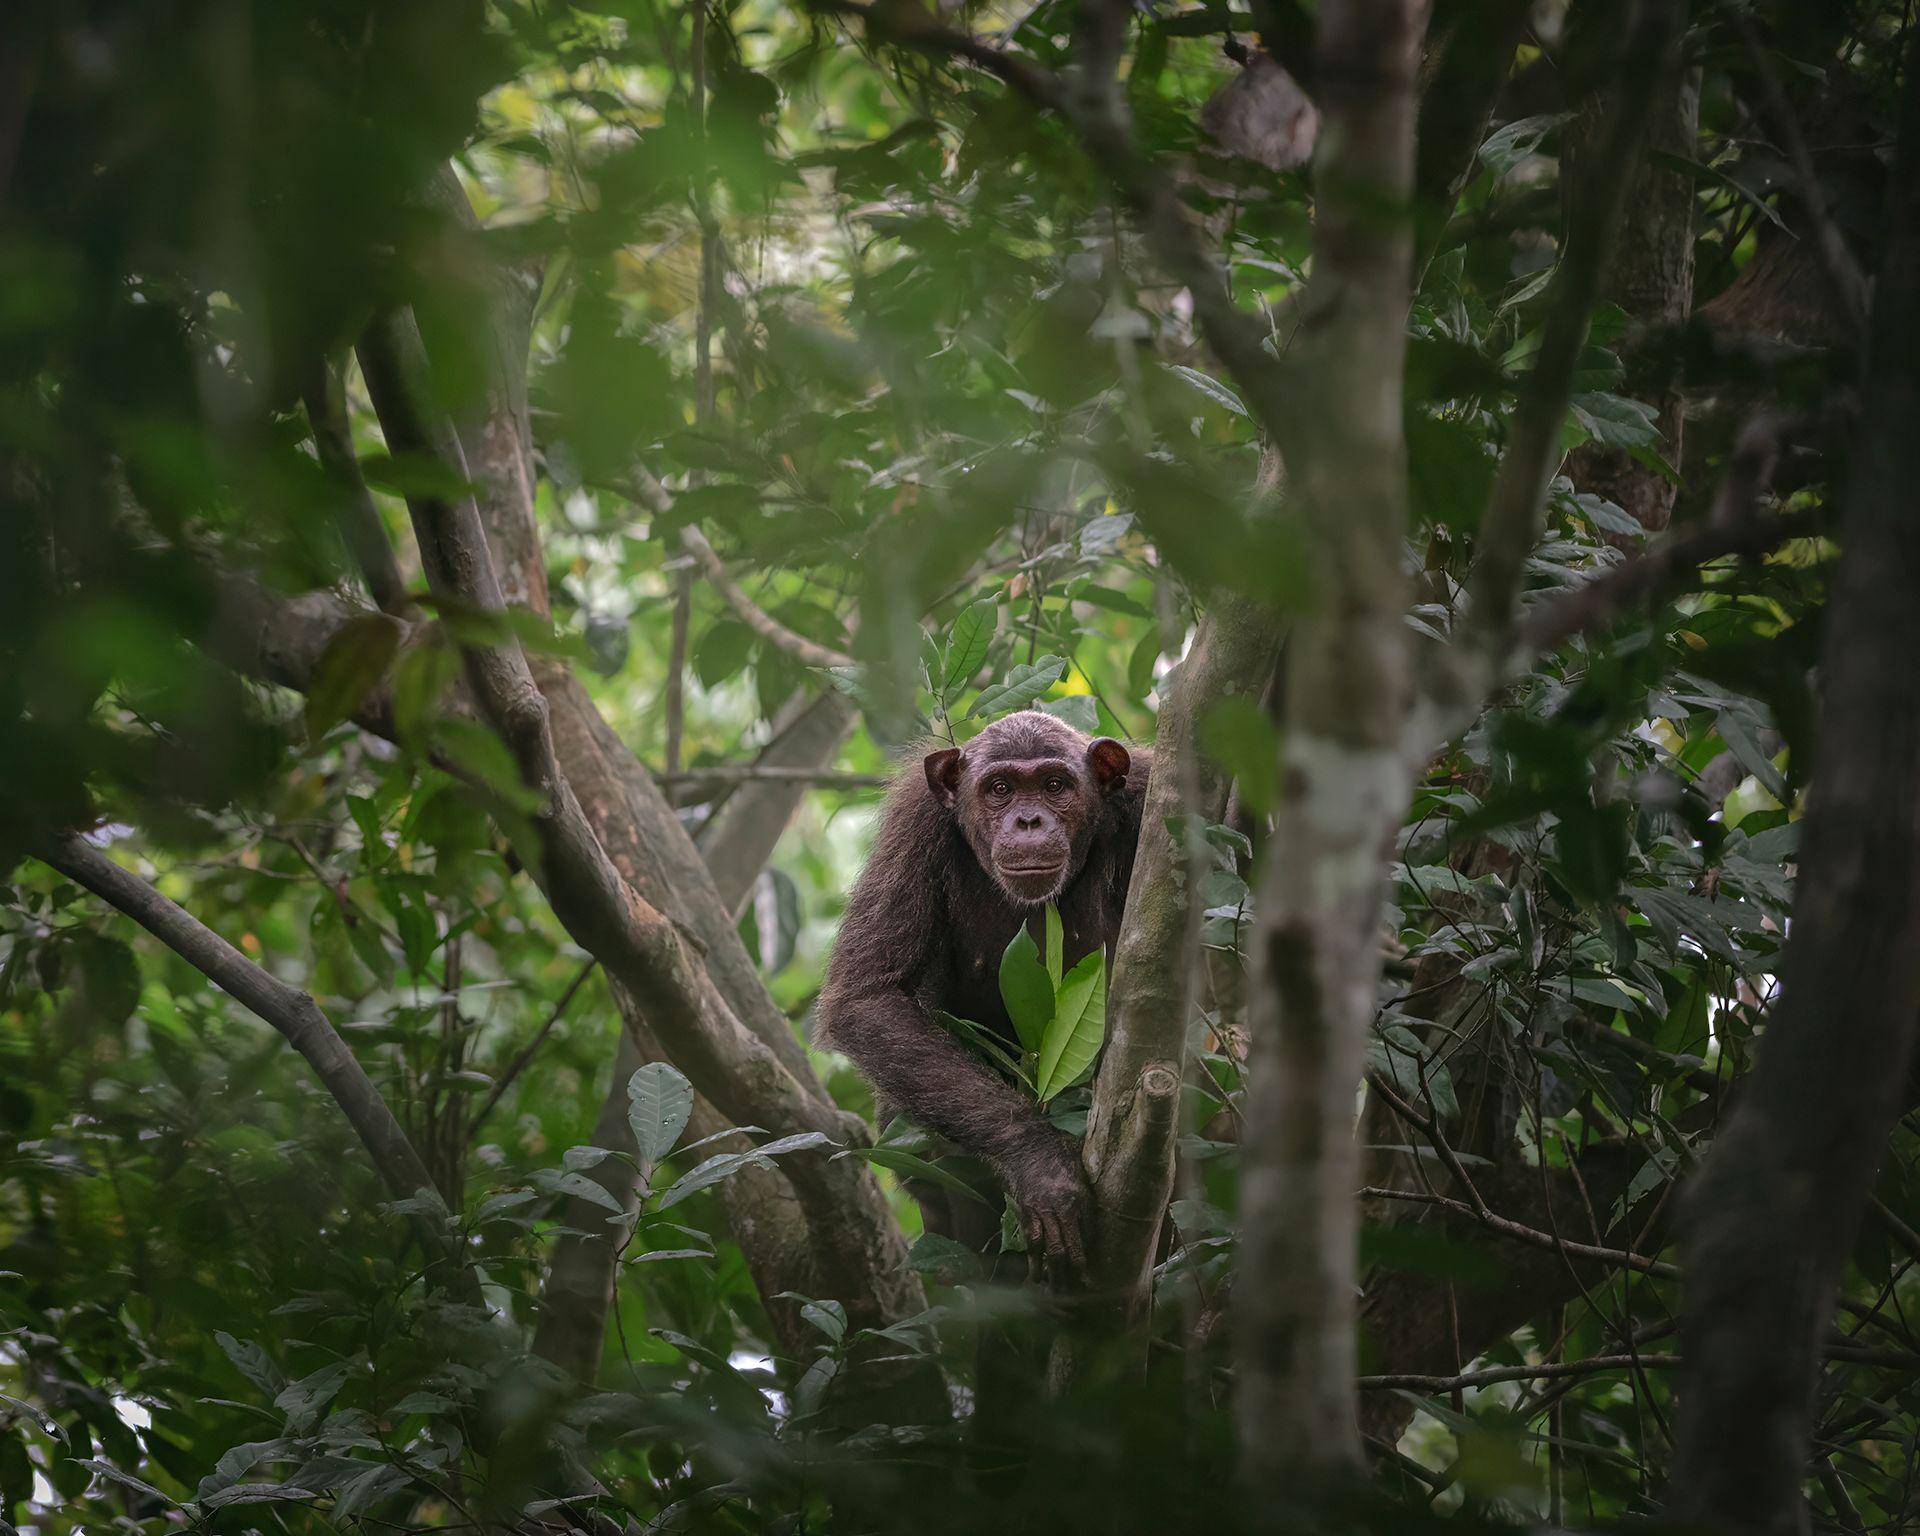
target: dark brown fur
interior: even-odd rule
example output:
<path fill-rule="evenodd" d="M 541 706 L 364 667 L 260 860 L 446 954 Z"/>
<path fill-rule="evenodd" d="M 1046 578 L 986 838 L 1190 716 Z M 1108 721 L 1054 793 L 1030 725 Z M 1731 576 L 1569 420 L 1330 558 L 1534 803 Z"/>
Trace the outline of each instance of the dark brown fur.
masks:
<path fill-rule="evenodd" d="M 818 1006 L 830 1042 L 853 1058 L 874 1086 L 882 1118 L 901 1113 L 984 1161 L 1020 1206 L 1030 1245 L 1054 1267 L 1082 1268 L 1088 1195 L 1074 1143 L 1047 1122 L 1034 1102 L 990 1069 L 932 1016 L 938 1008 L 1015 1037 L 997 986 L 1000 958 L 1022 922 L 1042 941 L 1044 904 L 1016 898 L 975 852 L 1013 845 L 1018 859 L 1043 836 L 1064 837 L 1071 848 L 1064 884 L 1052 898 L 1062 917 L 1066 966 L 1117 941 L 1151 762 L 1145 751 L 1126 753 L 1105 737 L 1097 742 L 1050 716 L 1028 710 L 997 721 L 953 758 L 941 752 L 904 770 L 890 793 L 876 845 L 852 894 Z M 986 793 L 999 766 L 1037 758 L 1058 758 L 1072 768 L 1074 786 L 1022 818 L 1003 814 Z M 1060 827 L 1041 826 L 1056 811 Z"/>

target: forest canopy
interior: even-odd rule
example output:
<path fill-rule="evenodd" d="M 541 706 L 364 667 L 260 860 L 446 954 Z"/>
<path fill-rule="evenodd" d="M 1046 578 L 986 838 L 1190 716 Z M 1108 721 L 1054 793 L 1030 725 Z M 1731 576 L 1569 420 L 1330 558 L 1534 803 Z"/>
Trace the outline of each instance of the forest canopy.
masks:
<path fill-rule="evenodd" d="M 93 0 L 16 17 L 0 55 L 0 1532 L 866 1531 L 1646 1528 L 1709 1532 L 1906 1529 L 1920 1471 L 1920 1085 L 1920 691 L 1920 76 L 1910 4 L 1776 0 L 934 0 Z M 1064 972 L 1057 914 L 1038 906 L 998 966 L 1016 1037 L 925 1010 L 1077 1144 L 1092 1215 L 1084 1275 L 1043 1274 L 1016 1200 L 876 1096 L 816 1016 L 828 955 L 893 781 L 1024 709 L 1152 759 L 1119 939 Z M 927 1226 L 926 1192 L 983 1212 L 979 1244 Z"/>

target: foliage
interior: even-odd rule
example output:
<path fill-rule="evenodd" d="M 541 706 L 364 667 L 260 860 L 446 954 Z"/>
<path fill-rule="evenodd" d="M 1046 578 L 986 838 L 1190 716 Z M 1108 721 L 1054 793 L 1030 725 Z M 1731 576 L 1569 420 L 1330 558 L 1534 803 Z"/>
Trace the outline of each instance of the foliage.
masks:
<path fill-rule="evenodd" d="M 411 301 L 457 420 L 482 404 L 496 263 L 530 302 L 535 494 L 552 613 L 511 631 L 538 655 L 575 667 L 619 738 L 656 768 L 673 735 L 688 774 L 749 760 L 818 688 L 838 688 L 862 715 L 838 763 L 884 774 L 924 736 L 961 744 L 989 718 L 1038 706 L 1085 731 L 1148 738 L 1205 596 L 1219 590 L 1290 608 L 1309 601 L 1300 536 L 1250 519 L 1258 436 L 1190 308 L 1055 122 L 977 72 L 862 40 L 826 8 L 654 4 L 114 4 L 34 20 L 37 77 L 18 160 L 0 161 L 0 1530 L 427 1529 L 595 1512 L 653 1529 L 1234 1528 L 1224 1316 L 1236 1260 L 1249 886 L 1282 783 L 1256 681 L 1200 724 L 1199 747 L 1237 783 L 1233 814 L 1197 828 L 1206 984 L 1189 1024 L 1191 1069 L 1148 1389 L 1038 1391 L 1048 1306 L 1007 1253 L 924 1232 L 902 1181 L 983 1200 L 976 1175 L 899 1128 L 829 1150 L 882 1171 L 932 1293 L 919 1316 L 869 1329 L 836 1300 L 762 1295 L 717 1200 L 723 1182 L 830 1149 L 773 1125 L 742 1142 L 685 1141 L 693 1092 L 664 1063 L 642 1067 L 616 1102 L 637 1154 L 599 1145 L 619 1025 L 612 995 L 510 850 L 513 816 L 536 813 L 510 757 L 475 719 L 439 709 L 458 681 L 457 643 L 498 624 L 442 605 L 419 645 L 371 614 L 340 632 L 303 697 L 223 666 L 210 561 L 283 591 L 351 591 L 355 572 L 300 403 L 314 360 L 341 353 L 375 305 Z M 1554 1235 L 1645 1261 L 1583 1270 L 1444 1373 L 1390 1380 L 1385 1324 L 1362 1341 L 1368 1393 L 1413 1399 L 1381 1448 L 1365 1520 L 1460 1516 L 1494 1524 L 1572 1510 L 1600 1525 L 1645 1512 L 1663 1474 L 1678 1280 L 1657 1264 L 1673 1239 L 1677 1183 L 1712 1144 L 1774 989 L 1796 850 L 1796 819 L 1821 751 L 1810 674 L 1828 561 L 1823 537 L 1723 563 L 1529 672 L 1425 771 L 1394 851 L 1390 964 L 1368 1059 L 1368 1286 L 1407 1292 L 1436 1317 L 1494 1297 L 1527 1253 L 1471 1211 L 1404 1219 L 1455 1162 Z M 1414 629 L 1435 637 L 1460 619 L 1461 577 L 1543 318 L 1563 223 L 1552 192 L 1569 114 L 1501 106 L 1425 267 L 1408 322 L 1409 561 L 1422 573 Z M 431 1171 L 481 1301 L 436 1288 L 405 1217 L 313 1075 L 279 1037 L 138 928 L 24 854 L 36 828 L 95 827 L 93 839 L 277 976 L 313 995 L 372 1076 Z M 1272 173 L 1205 140 L 1199 105 L 1236 71 L 1219 31 L 1253 26 L 1237 11 L 1144 9 L 1129 20 L 1127 93 L 1136 135 L 1177 184 L 1243 306 L 1271 316 L 1276 347 L 1305 288 L 1311 173 Z M 1902 1128 L 1820 1380 L 1823 1520 L 1898 1529 L 1911 1516 L 1919 1223 L 1911 1126 Z M 1891 121 L 1893 7 L 1837 6 L 1833 37 L 1779 6 L 1701 5 L 1691 46 L 1704 71 L 1694 177 L 1696 306 L 1736 283 L 1783 212 L 1775 152 L 1751 132 L 1760 89 L 1736 25 L 1768 12 L 1785 60 L 1839 79 L 1876 135 Z M 1564 432 L 1679 480 L 1680 522 L 1704 521 L 1734 427 L 1724 412 L 1670 464 L 1650 399 L 1668 384 L 1711 398 L 1736 365 L 1621 308 L 1595 327 Z M 872 830 L 871 787 L 823 786 L 807 798 L 742 918 L 766 984 L 806 1040 L 825 949 Z M 1020 1037 L 994 1050 L 1065 1125 L 1107 1024 L 1104 956 L 1062 972 L 1057 913 L 1008 949 L 999 980 Z M 614 1245 L 620 1254 L 599 1390 L 576 1392 L 532 1347 L 559 1239 Z M 1630 514 L 1568 475 L 1555 479 L 1528 600 L 1576 588 L 1646 540 Z M 696 581 L 676 621 L 682 528 L 698 526 L 778 625 L 854 662 L 822 676 Z M 401 497 L 435 467 L 388 453 L 356 374 L 349 382 L 354 443 L 417 596 Z M 967 1413 L 953 1421 L 878 1405 L 855 1384 L 866 1361 L 939 1366 Z M 1036 58 L 1058 62 L 1071 8 L 1022 6 L 967 14 Z M 1817 350 L 1767 356 L 1766 386 L 1796 407 L 1820 407 L 1845 360 Z M 447 219 L 420 189 L 451 159 L 484 231 Z M 842 1107 L 873 1104 L 847 1062 L 822 1048 L 810 1059 Z M 1446 1377 L 1645 1354 L 1632 1365 L 1449 1385 Z M 1841 466 L 1805 464 L 1791 500 L 1818 513 L 1836 495 Z M 771 1307 L 799 1308 L 812 1354 L 781 1354 Z M 727 793 L 677 785 L 682 816 L 698 827 Z M 638 1205 L 588 1175 L 625 1157 Z M 685 711 L 670 729 L 684 621 Z M 391 739 L 356 718 L 386 700 Z"/>

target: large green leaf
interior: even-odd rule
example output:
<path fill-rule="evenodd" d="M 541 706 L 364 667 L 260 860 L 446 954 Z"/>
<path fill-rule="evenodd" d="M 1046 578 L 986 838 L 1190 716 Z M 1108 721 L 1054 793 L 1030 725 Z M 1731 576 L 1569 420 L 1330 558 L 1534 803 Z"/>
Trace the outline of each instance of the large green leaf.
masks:
<path fill-rule="evenodd" d="M 694 1094 L 688 1079 L 674 1067 L 664 1062 L 649 1062 L 635 1071 L 628 1082 L 628 1118 L 637 1146 L 637 1156 L 644 1175 L 650 1176 L 655 1165 L 670 1151 L 684 1129 L 692 1110 Z"/>
<path fill-rule="evenodd" d="M 983 600 L 966 607 L 956 617 L 948 632 L 945 645 L 945 665 L 942 681 L 943 694 L 950 694 L 965 685 L 985 662 L 998 621 L 998 604 L 992 600 Z"/>
<path fill-rule="evenodd" d="M 1094 1060 L 1104 1039 L 1106 1012 L 1106 978 L 1104 953 L 1096 949 L 1063 977 L 1055 1004 L 1054 1015 L 1041 1046 L 1035 1086 L 1042 1104 L 1076 1081 Z"/>
<path fill-rule="evenodd" d="M 1064 968 L 1063 958 L 1064 942 L 1063 924 L 1057 905 L 1049 904 L 1045 912 L 1045 967 L 1053 989 L 1057 993 L 1060 987 Z"/>
<path fill-rule="evenodd" d="M 835 1157 L 856 1157 L 890 1170 L 903 1177 L 929 1182 L 983 1204 L 987 1203 L 984 1196 L 970 1184 L 949 1170 L 920 1156 L 890 1147 L 849 1148 Z"/>
<path fill-rule="evenodd" d="M 1028 929 L 1022 924 L 1004 953 L 999 972 L 1001 994 L 1023 1048 L 1028 1051 L 1037 1051 L 1054 1015 L 1055 985 Z"/>
<path fill-rule="evenodd" d="M 1059 655 L 1048 655 L 1013 667 L 1004 679 L 982 691 L 968 712 L 966 719 L 1016 711 L 1032 704 L 1048 691 L 1064 672 L 1067 660 Z"/>

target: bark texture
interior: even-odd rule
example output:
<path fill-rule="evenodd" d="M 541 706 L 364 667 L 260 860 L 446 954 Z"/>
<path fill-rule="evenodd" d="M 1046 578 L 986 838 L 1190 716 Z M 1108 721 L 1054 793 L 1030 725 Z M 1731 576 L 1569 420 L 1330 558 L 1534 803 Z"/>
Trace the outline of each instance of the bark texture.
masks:
<path fill-rule="evenodd" d="M 1803 825 L 1803 850 L 1781 986 L 1751 1082 L 1688 1196 L 1682 1226 L 1686 1271 L 1683 1386 L 1672 1499 L 1675 1512 L 1703 1530 L 1787 1533 L 1807 1528 L 1801 1489 L 1809 1446 L 1813 1377 L 1843 1271 L 1902 1100 L 1920 997 L 1920 705 L 1910 671 L 1920 640 L 1920 542 L 1914 538 L 1912 500 L 1920 469 L 1920 145 L 1920 60 L 1909 55 L 1897 167 L 1890 183 L 1886 247 L 1869 329 L 1866 407 L 1850 466 L 1836 587 L 1828 609 L 1820 765 Z"/>
<path fill-rule="evenodd" d="M 1269 1505 L 1357 1465 L 1354 1334 L 1357 1165 L 1352 1121 L 1379 966 L 1378 926 L 1388 837 L 1403 813 L 1411 776 L 1399 746 L 1409 689 L 1402 545 L 1408 512 L 1400 382 L 1413 249 L 1414 79 L 1424 7 L 1412 0 L 1350 0 L 1321 9 L 1318 75 L 1325 123 L 1316 170 L 1315 280 L 1297 350 L 1302 376 L 1315 380 L 1308 430 L 1287 469 L 1317 557 L 1313 606 L 1298 619 L 1288 647 L 1279 811 L 1266 855 L 1253 957 L 1250 1076 L 1242 1183 L 1242 1265 L 1235 1292 L 1237 1418 L 1243 1476 Z"/>
<path fill-rule="evenodd" d="M 1282 630 L 1278 615 L 1240 599 L 1222 596 L 1206 613 L 1156 724 L 1154 760 L 1158 768 L 1148 786 L 1109 998 L 1109 1030 L 1097 1074 L 1083 1156 L 1096 1206 L 1095 1238 L 1088 1259 L 1093 1290 L 1120 1320 L 1137 1317 L 1149 1298 L 1148 1276 L 1174 1178 L 1179 1101 L 1199 944 L 1200 909 L 1193 892 L 1200 865 L 1193 848 L 1169 830 L 1169 818 L 1194 813 L 1216 822 L 1224 813 L 1228 775 L 1194 749 L 1195 730 L 1211 704 L 1238 691 L 1260 690 L 1277 660 Z"/>

